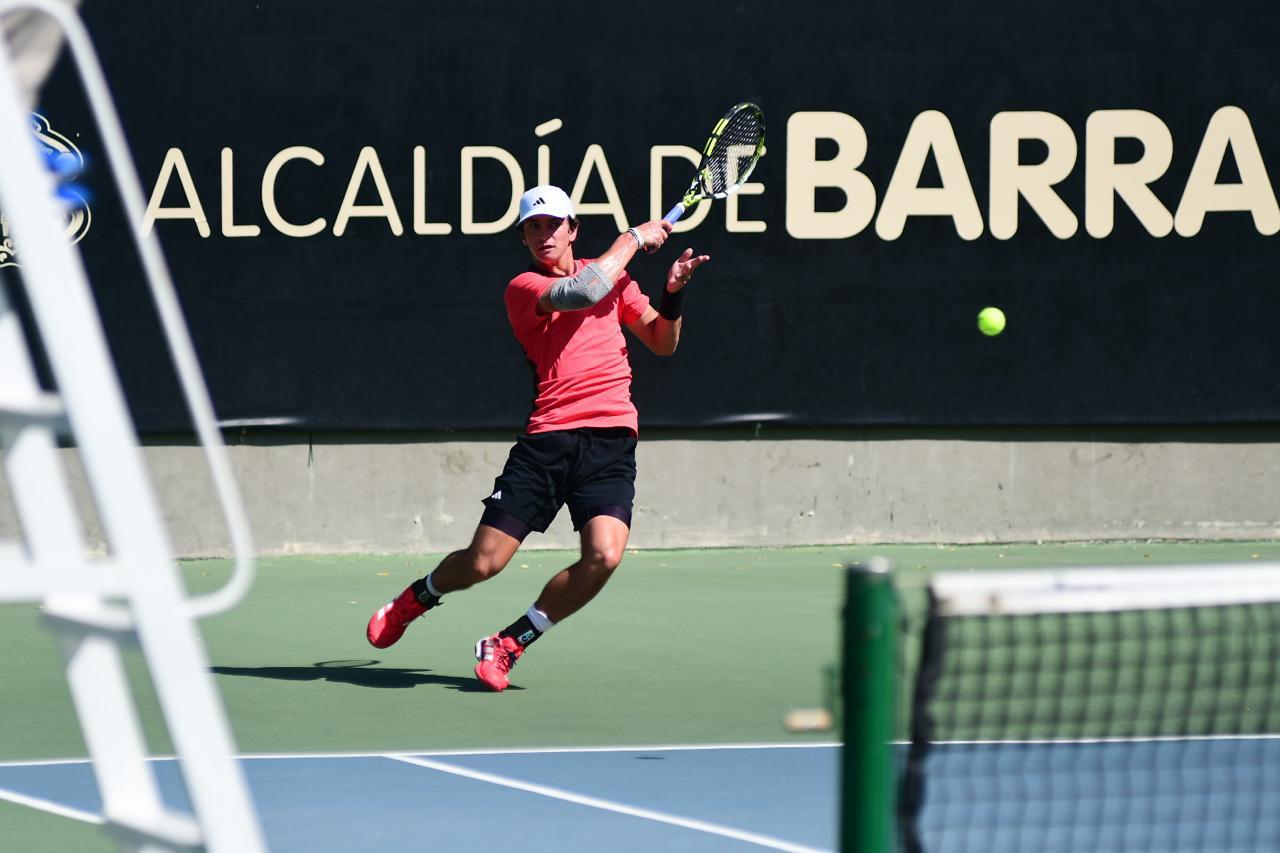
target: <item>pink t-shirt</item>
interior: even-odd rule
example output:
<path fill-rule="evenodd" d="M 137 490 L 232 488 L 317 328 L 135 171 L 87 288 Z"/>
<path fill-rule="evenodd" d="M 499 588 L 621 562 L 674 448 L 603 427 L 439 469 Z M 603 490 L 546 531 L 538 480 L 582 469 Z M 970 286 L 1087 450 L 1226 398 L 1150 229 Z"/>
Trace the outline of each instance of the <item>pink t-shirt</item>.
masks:
<path fill-rule="evenodd" d="M 638 434 L 637 412 L 630 398 L 631 371 L 622 326 L 639 320 L 651 303 L 624 271 L 610 293 L 592 308 L 540 314 L 536 303 L 552 282 L 562 276 L 531 269 L 515 277 L 505 289 L 505 303 L 513 332 L 536 371 L 538 393 L 526 428 L 529 434 L 582 427 L 626 427 Z M 573 275 L 582 270 L 592 259 L 576 259 Z"/>

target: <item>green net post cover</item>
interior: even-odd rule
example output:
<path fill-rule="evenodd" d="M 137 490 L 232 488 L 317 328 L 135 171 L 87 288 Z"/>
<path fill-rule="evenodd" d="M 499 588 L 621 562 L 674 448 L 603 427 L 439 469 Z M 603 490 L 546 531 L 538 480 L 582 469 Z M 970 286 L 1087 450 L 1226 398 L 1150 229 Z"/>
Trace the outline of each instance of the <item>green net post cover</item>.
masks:
<path fill-rule="evenodd" d="M 874 557 L 866 566 L 855 564 L 847 567 L 842 661 L 844 741 L 842 768 L 841 850 L 847 853 L 890 853 L 893 847 L 895 773 L 894 744 L 897 601 L 888 560 Z"/>

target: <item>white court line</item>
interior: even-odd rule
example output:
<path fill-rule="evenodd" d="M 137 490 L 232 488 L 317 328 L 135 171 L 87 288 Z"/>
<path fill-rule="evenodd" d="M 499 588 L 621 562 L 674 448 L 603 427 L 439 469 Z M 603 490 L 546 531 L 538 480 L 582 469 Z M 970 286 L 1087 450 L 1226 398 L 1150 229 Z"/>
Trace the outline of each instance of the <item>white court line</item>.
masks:
<path fill-rule="evenodd" d="M 700 751 L 835 748 L 842 744 L 835 742 L 803 742 L 799 743 L 765 743 L 697 744 L 613 746 L 497 748 L 459 749 L 437 750 L 424 749 L 371 752 L 315 753 L 307 754 L 257 754 L 240 756 L 244 759 L 320 758 L 337 758 L 356 757 L 395 758 L 405 756 L 447 757 L 456 756 L 602 753 L 618 753 L 668 751 Z"/>
<path fill-rule="evenodd" d="M 325 759 L 348 758 L 394 758 L 418 756 L 437 757 L 463 756 L 632 752 L 797 749 L 828 749 L 840 747 L 839 742 L 804 742 L 798 743 L 687 744 L 673 745 L 511 748 L 501 749 L 412 750 L 360 752 L 278 753 L 239 754 L 238 760 Z M 931 742 L 930 746 L 971 745 L 1031 745 L 1222 741 L 1267 741 L 1280 739 L 1280 733 L 1236 734 L 1193 736 L 1161 736 L 1078 739 L 976 740 L 948 740 Z M 63 759 L 33 759 L 0 761 L 0 768 L 13 767 L 91 764 L 88 758 Z M 171 761 L 177 758 L 172 755 L 151 756 L 148 761 Z M 910 745 L 908 740 L 893 741 L 898 746 Z"/>
<path fill-rule="evenodd" d="M 577 794 L 557 788 L 525 782 L 511 778 L 469 769 L 441 762 L 406 755 L 386 757 L 399 761 L 484 782 L 577 804 L 730 838 L 789 853 L 830 853 L 824 849 L 810 847 L 763 835 L 743 831 L 704 821 L 680 817 L 642 808 L 628 806 L 602 799 Z"/>
<path fill-rule="evenodd" d="M 665 745 L 562 747 L 537 747 L 523 748 L 435 750 L 425 749 L 367 752 L 287 753 L 265 753 L 243 754 L 236 757 L 241 760 L 364 758 L 391 758 L 403 756 L 420 756 L 443 757 L 454 756 L 595 753 L 622 752 L 744 750 L 836 748 L 842 744 L 835 742 L 802 742 L 794 743 L 685 744 Z M 92 762 L 87 758 L 38 760 L 34 759 L 0 761 L 0 767 L 47 766 L 85 764 Z M 172 761 L 177 757 L 171 755 L 150 756 L 149 761 Z"/>
<path fill-rule="evenodd" d="M 33 808 L 63 817 L 69 818 L 96 825 L 101 825 L 106 823 L 101 816 L 58 804 L 50 801 L 21 794 L 0 788 L 0 799 L 16 804 Z"/>

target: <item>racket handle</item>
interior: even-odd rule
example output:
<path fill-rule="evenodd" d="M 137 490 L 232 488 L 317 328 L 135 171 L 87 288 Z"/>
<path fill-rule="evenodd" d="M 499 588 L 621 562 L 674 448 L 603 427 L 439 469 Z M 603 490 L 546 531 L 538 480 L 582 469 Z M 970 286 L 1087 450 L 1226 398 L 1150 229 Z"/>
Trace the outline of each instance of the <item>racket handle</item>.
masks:
<path fill-rule="evenodd" d="M 678 203 L 662 218 L 667 222 L 673 224 L 679 220 L 683 216 L 686 211 L 686 209 L 683 203 Z"/>

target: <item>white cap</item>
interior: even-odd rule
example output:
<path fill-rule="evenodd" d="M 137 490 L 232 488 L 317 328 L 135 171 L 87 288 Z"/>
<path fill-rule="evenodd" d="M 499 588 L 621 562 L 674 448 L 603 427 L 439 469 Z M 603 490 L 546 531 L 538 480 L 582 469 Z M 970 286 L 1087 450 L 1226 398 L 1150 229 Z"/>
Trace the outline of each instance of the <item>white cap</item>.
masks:
<path fill-rule="evenodd" d="M 532 216 L 543 215 L 564 219 L 574 216 L 573 205 L 567 194 L 561 188 L 551 185 L 539 185 L 525 192 L 520 199 L 518 224 Z"/>

